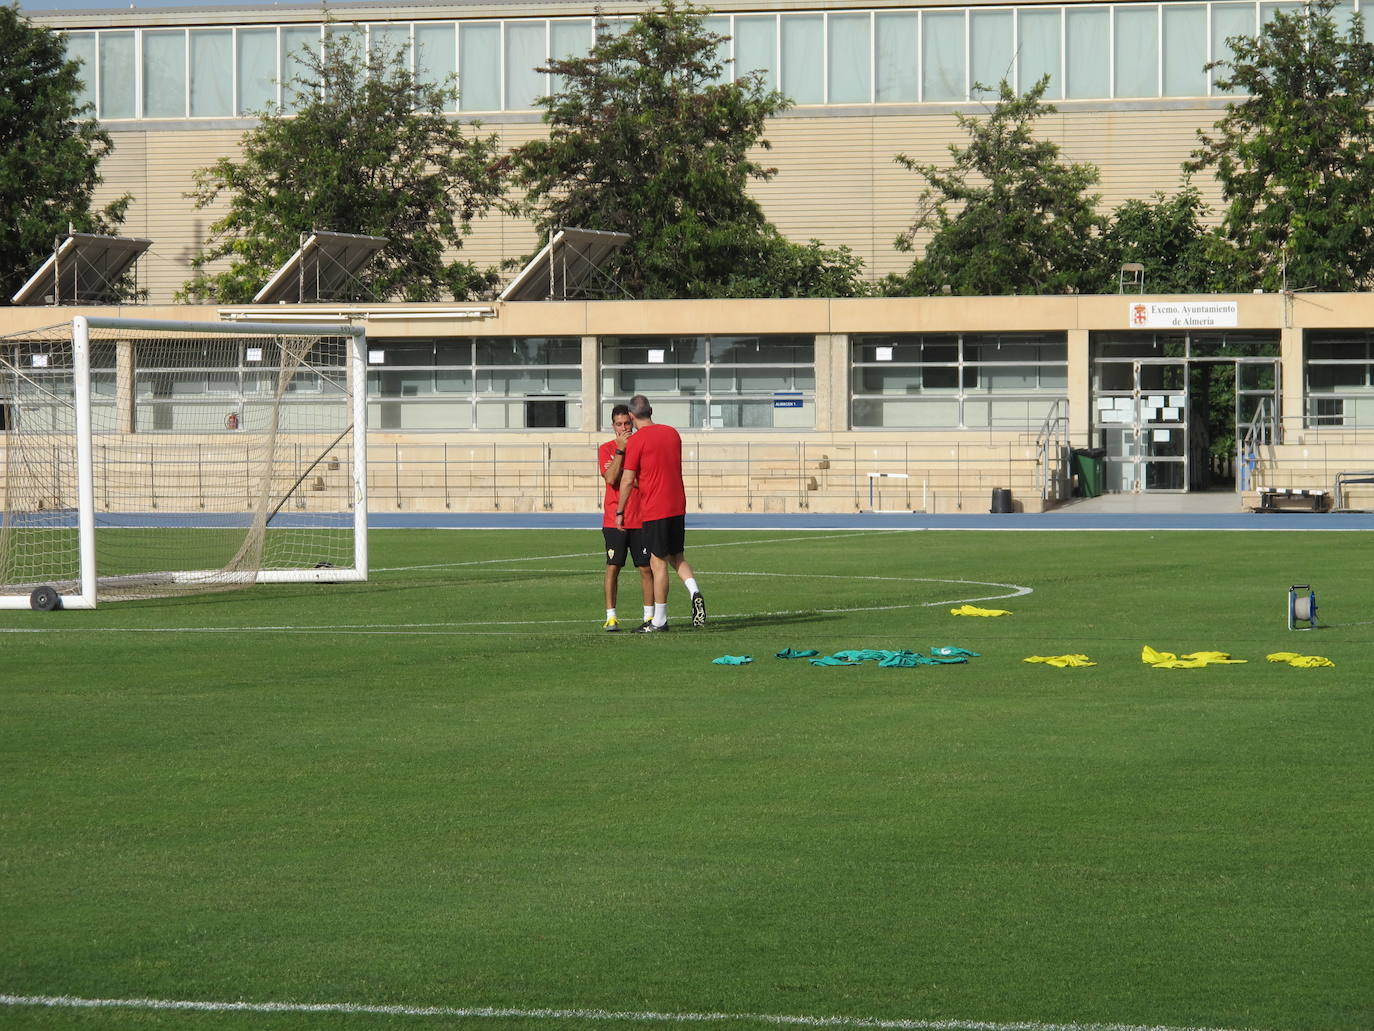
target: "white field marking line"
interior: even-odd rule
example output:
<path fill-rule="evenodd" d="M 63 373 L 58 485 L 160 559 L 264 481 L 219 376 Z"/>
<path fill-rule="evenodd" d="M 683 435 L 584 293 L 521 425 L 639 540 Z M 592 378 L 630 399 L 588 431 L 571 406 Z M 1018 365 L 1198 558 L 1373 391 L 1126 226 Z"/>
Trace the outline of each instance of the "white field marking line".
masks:
<path fill-rule="evenodd" d="M 512 635 L 517 631 L 476 630 L 460 628 L 509 626 L 524 627 L 570 624 L 585 626 L 587 619 L 550 619 L 546 620 L 506 620 L 394 624 L 262 625 L 227 627 L 151 627 L 137 628 L 115 627 L 0 627 L 0 634 L 85 633 L 254 633 L 307 634 L 329 632 L 343 635 L 402 636 L 451 636 Z M 830 574 L 792 574 L 749 571 L 729 572 L 716 571 L 712 576 L 739 576 L 960 584 L 1010 588 L 1010 593 L 928 602 L 862 606 L 774 610 L 759 612 L 718 614 L 717 618 L 774 617 L 813 614 L 841 614 L 908 609 L 1014 598 L 1033 593 L 1033 588 L 1021 585 L 956 579 Z M 528 571 L 535 573 L 585 572 L 579 569 L 542 569 Z"/>
<path fill-rule="evenodd" d="M 446 628 L 494 626 L 544 626 L 560 624 L 577 624 L 585 627 L 594 620 L 574 619 L 424 624 L 364 624 L 281 626 L 196 627 L 34 627 L 24 628 L 0 627 L 0 634 L 107 633 L 133 634 L 188 633 L 222 634 L 243 633 L 316 634 L 333 633 L 342 635 L 405 636 L 525 636 L 525 631 L 434 629 L 425 628 Z M 718 614 L 717 618 L 737 618 L 818 614 L 839 614 L 907 609 L 915 606 L 908 604 L 843 608 L 778 610 L 762 612 Z M 583 636 L 580 631 L 566 636 Z"/>
<path fill-rule="evenodd" d="M 760 571 L 730 571 L 712 570 L 708 578 L 735 576 L 742 577 L 764 577 L 813 579 L 829 579 L 849 581 L 883 581 L 905 583 L 942 583 L 989 587 L 1007 588 L 1009 593 L 926 602 L 867 607 L 819 609 L 798 609 L 770 612 L 729 614 L 733 616 L 764 615 L 789 615 L 801 612 L 816 612 L 835 613 L 873 611 L 903 608 L 928 607 L 1015 598 L 1033 593 L 1033 587 L 1008 583 L 977 581 L 963 579 L 862 575 L 764 572 Z M 546 573 L 584 573 L 586 570 L 546 568 L 529 572 Z"/>
<path fill-rule="evenodd" d="M 735 572 L 712 572 L 712 576 L 793 577 L 809 579 L 830 579 L 876 581 L 891 581 L 915 583 L 942 583 L 1005 588 L 1009 589 L 1010 593 L 984 597 L 919 603 L 921 607 L 931 607 L 960 602 L 995 600 L 1019 597 L 1033 593 L 1032 587 L 1007 583 L 978 581 L 962 579 L 913 577 L 898 577 L 867 575 L 852 576 L 840 574 L 795 574 L 739 571 Z M 890 606 L 891 607 L 916 607 L 912 606 Z"/>
<path fill-rule="evenodd" d="M 750 1022 L 786 1026 L 889 1029 L 893 1031 L 1228 1031 L 1220 1028 L 1197 1028 L 1109 1023 L 996 1022 L 973 1020 L 894 1019 L 710 1012 L 613 1011 L 598 1009 L 578 1009 L 375 1005 L 346 1003 L 314 1003 L 207 1001 L 143 999 L 93 999 L 64 996 L 34 996 L 0 995 L 0 1005 L 77 1009 L 137 1009 L 171 1011 L 269 1013 L 332 1013 L 427 1017 L 621 1021 L 625 1022 L 695 1023 Z"/>
<path fill-rule="evenodd" d="M 455 568 L 518 562 L 546 561 L 562 559 L 589 558 L 604 555 L 602 551 L 520 558 L 502 558 L 396 567 L 373 567 L 373 572 L 393 572 L 426 569 Z M 867 531 L 863 530 L 822 535 L 813 534 L 803 537 L 793 537 L 758 540 L 709 543 L 693 543 L 691 550 L 695 552 L 704 549 L 831 539 L 916 532 L 912 530 L 883 529 Z"/>

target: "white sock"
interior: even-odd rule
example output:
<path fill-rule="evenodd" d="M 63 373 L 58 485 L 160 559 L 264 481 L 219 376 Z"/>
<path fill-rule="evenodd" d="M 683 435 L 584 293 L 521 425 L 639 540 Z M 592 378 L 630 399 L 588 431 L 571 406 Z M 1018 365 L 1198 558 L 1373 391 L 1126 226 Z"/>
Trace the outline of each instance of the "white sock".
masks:
<path fill-rule="evenodd" d="M 652 621 L 655 626 L 661 626 L 666 624 L 668 620 L 666 603 L 660 604 L 656 602 L 653 608 Z"/>
<path fill-rule="evenodd" d="M 654 617 L 654 610 L 655 608 L 653 604 L 648 604 L 643 606 L 643 620 L 646 622 L 651 622 Z"/>
<path fill-rule="evenodd" d="M 616 608 L 612 607 L 606 610 L 606 616 L 607 620 L 613 619 L 617 619 L 617 612 Z"/>
<path fill-rule="evenodd" d="M 683 582 L 689 596 L 700 592 L 695 577 L 690 577 L 683 580 Z"/>

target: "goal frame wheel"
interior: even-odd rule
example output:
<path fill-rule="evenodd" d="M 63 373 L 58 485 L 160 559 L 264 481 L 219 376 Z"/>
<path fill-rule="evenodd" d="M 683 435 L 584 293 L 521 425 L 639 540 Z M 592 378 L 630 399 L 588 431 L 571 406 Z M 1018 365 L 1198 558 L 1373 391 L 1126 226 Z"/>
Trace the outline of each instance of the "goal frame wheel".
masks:
<path fill-rule="evenodd" d="M 61 608 L 61 597 L 54 587 L 46 585 L 35 588 L 30 595 L 30 608 L 36 611 L 53 611 Z"/>

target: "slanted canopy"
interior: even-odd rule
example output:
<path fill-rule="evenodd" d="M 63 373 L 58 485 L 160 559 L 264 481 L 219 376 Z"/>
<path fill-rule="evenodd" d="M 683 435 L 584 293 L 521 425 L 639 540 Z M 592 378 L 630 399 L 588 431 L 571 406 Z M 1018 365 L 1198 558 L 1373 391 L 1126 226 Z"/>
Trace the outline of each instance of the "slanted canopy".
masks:
<path fill-rule="evenodd" d="M 604 285 L 605 277 L 600 274 L 600 268 L 608 258 L 627 243 L 630 237 L 624 233 L 573 228 L 564 228 L 555 233 L 548 243 L 511 282 L 499 296 L 502 301 L 527 300 L 563 300 L 605 295 L 608 291 L 603 287 L 595 288 L 588 282 L 600 277 Z"/>
<path fill-rule="evenodd" d="M 101 304 L 117 300 L 116 285 L 119 279 L 152 244 L 152 240 L 77 233 L 71 233 L 23 286 L 13 295 L 12 302 L 17 305 Z"/>
<path fill-rule="evenodd" d="M 338 299 L 342 288 L 355 281 L 358 274 L 373 256 L 389 242 L 388 238 L 321 231 L 315 231 L 305 238 L 299 248 L 273 275 L 253 299 L 253 303 L 306 303 Z"/>

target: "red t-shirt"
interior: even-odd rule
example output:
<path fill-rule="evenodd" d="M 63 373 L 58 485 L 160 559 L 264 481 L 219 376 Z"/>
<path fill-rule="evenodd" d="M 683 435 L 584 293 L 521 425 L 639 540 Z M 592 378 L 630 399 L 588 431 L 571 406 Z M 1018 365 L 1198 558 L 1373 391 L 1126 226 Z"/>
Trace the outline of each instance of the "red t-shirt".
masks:
<path fill-rule="evenodd" d="M 606 483 L 603 505 L 603 527 L 615 528 L 616 524 L 616 513 L 619 507 L 619 490 Z M 627 529 L 637 529 L 642 525 L 640 514 L 640 491 L 635 489 L 631 494 L 626 509 L 623 527 Z M 604 481 L 604 474 L 613 462 L 618 445 L 614 439 L 601 445 L 598 449 L 598 465 Z"/>
<path fill-rule="evenodd" d="M 623 468 L 637 472 L 637 494 L 641 494 L 639 516 L 644 522 L 686 514 L 686 497 L 682 474 L 682 447 L 680 435 L 674 428 L 665 424 L 652 424 L 636 430 L 627 445 Z"/>

